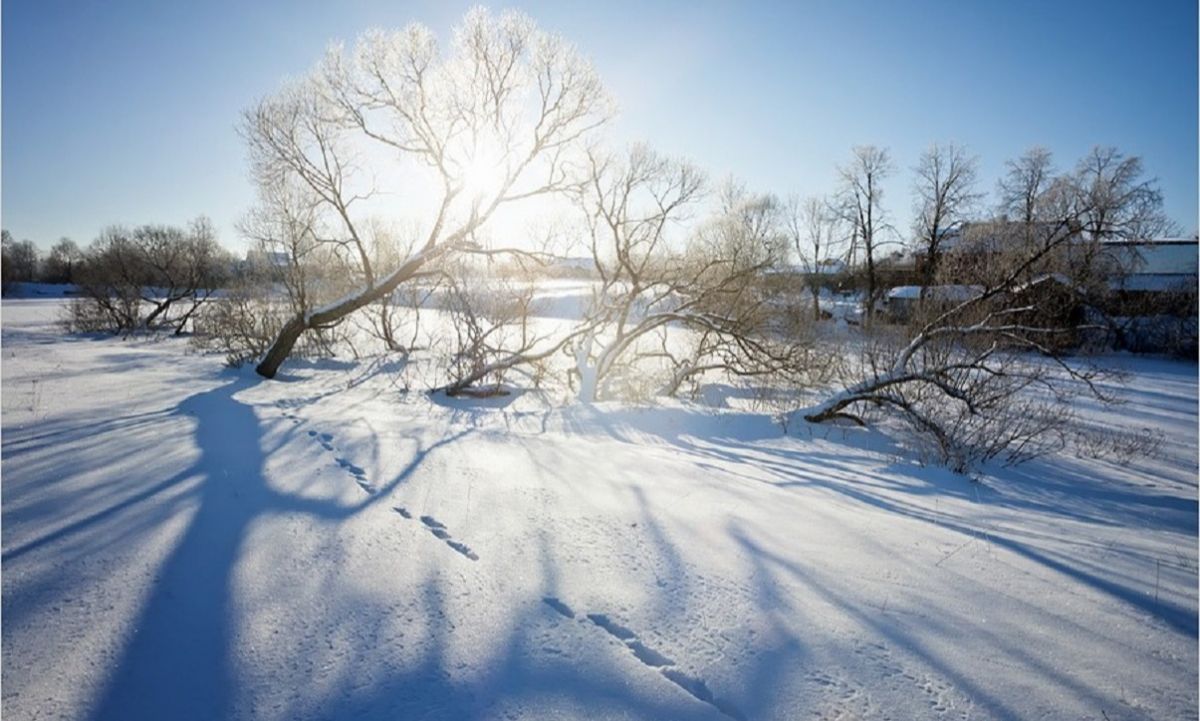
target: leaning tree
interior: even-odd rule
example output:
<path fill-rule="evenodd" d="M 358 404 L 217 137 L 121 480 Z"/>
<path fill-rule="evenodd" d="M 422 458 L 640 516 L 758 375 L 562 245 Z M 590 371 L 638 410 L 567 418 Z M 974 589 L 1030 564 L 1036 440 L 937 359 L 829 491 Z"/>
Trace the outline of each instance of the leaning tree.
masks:
<path fill-rule="evenodd" d="M 317 216 L 311 231 L 312 240 L 340 251 L 354 274 L 354 290 L 327 304 L 296 312 L 283 326 L 256 370 L 262 376 L 273 378 L 304 332 L 338 324 L 350 314 L 385 297 L 430 265 L 451 255 L 478 250 L 477 235 L 502 206 L 563 191 L 573 185 L 573 161 L 593 130 L 610 118 L 610 102 L 592 66 L 561 38 L 539 30 L 526 15 L 509 11 L 495 18 L 482 8 L 469 11 L 444 50 L 429 29 L 415 23 L 397 32 L 368 31 L 349 52 L 334 47 L 310 74 L 266 98 L 245 113 L 242 129 L 250 150 L 253 175 L 261 189 L 293 184 L 303 188 Z M 411 252 L 378 268 L 366 229 L 372 204 L 382 197 L 431 197 L 424 210 L 422 236 Z"/>

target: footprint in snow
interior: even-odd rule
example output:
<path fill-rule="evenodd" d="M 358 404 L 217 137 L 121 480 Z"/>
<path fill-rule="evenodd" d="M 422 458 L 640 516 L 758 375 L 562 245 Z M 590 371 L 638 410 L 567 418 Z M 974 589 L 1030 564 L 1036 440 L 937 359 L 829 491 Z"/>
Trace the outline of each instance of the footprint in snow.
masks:
<path fill-rule="evenodd" d="M 335 462 L 353 478 L 358 486 L 368 494 L 375 494 L 378 489 L 368 480 L 366 471 L 362 468 L 342 457 L 336 455 Z M 323 449 L 331 453 L 335 451 L 333 443 L 334 436 L 329 433 L 321 433 L 315 430 L 308 430 L 307 435 L 320 443 Z"/>
<path fill-rule="evenodd" d="M 557 598 L 551 597 L 545 597 L 541 600 L 548 606 L 556 612 L 569 619 L 574 619 L 575 615 L 571 608 Z"/>
<path fill-rule="evenodd" d="M 634 631 L 614 620 L 606 614 L 587 613 L 585 619 L 625 645 L 639 662 L 651 669 L 659 671 L 663 677 L 678 686 L 696 699 L 713 707 L 724 715 L 737 721 L 745 721 L 745 717 L 736 706 L 727 700 L 716 696 L 707 685 L 705 681 L 678 668 L 672 659 L 642 643 Z M 555 597 L 544 597 L 541 601 L 566 619 L 576 619 L 575 613 L 566 603 Z"/>
<path fill-rule="evenodd" d="M 472 561 L 476 561 L 480 558 L 467 544 L 454 540 L 443 523 L 428 515 L 422 515 L 419 520 L 435 537 L 444 542 L 453 550 Z M 396 506 L 392 509 L 406 519 L 412 519 L 412 514 L 402 506 Z"/>

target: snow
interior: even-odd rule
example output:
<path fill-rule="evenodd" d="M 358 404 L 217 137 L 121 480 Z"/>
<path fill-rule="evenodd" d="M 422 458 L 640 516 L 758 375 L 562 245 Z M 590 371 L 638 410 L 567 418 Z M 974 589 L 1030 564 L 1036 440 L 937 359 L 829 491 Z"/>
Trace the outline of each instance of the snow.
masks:
<path fill-rule="evenodd" d="M 477 402 L 398 391 L 398 363 L 297 362 L 270 383 L 170 339 L 68 338 L 54 324 L 62 299 L 4 300 L 2 310 L 3 715 L 5 719 L 425 719 L 1159 719 L 1197 718 L 1197 376 L 1195 364 L 1115 355 L 1104 362 L 1130 373 L 1122 407 L 1079 406 L 1083 421 L 1118 429 L 1149 429 L 1165 439 L 1155 453 L 1126 463 L 1065 455 L 967 478 L 924 466 L 883 432 L 792 423 L 786 436 L 771 415 L 726 391 L 720 408 L 674 401 L 650 406 L 562 403 L 532 391 Z M 578 303 L 582 290 L 563 284 L 548 305 L 556 317 Z"/>

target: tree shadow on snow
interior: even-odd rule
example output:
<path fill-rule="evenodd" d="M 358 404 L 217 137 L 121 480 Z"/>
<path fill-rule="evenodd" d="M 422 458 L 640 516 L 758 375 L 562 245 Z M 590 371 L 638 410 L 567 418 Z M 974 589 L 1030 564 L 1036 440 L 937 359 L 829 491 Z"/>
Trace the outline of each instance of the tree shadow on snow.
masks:
<path fill-rule="evenodd" d="M 192 495 L 197 507 L 179 541 L 160 566 L 151 590 L 134 620 L 107 684 L 92 706 L 91 720 L 212 719 L 266 716 L 272 718 L 459 719 L 492 718 L 500 708 L 512 713 L 549 706 L 581 716 L 599 712 L 638 718 L 722 718 L 721 714 L 684 693 L 648 694 L 630 688 L 626 670 L 600 662 L 572 663 L 546 651 L 541 637 L 563 619 L 536 599 L 499 617 L 508 628 L 490 652 L 486 664 L 468 677 L 452 673 L 448 650 L 455 624 L 449 615 L 446 584 L 436 574 L 405 594 L 412 610 L 428 622 L 419 638 L 406 641 L 421 652 L 397 664 L 392 645 L 398 603 L 365 596 L 336 582 L 337 564 L 304 569 L 304 588 L 269 588 L 265 592 L 287 606 L 290 594 L 318 594 L 355 610 L 308 619 L 293 611 L 288 623 L 321 629 L 320 634 L 292 643 L 291 664 L 318 666 L 324 675 L 319 686 L 282 669 L 243 667 L 251 640 L 243 637 L 248 602 L 240 585 L 235 589 L 235 569 L 247 552 L 247 539 L 257 520 L 280 514 L 308 514 L 327 523 L 331 537 L 321 542 L 336 546 L 337 525 L 386 500 L 389 491 L 407 479 L 431 451 L 454 443 L 470 433 L 470 428 L 416 452 L 411 462 L 377 493 L 351 505 L 290 496 L 270 487 L 264 477 L 263 431 L 252 407 L 239 401 L 236 394 L 258 383 L 244 375 L 222 386 L 187 397 L 172 411 L 195 420 L 193 437 L 201 455 L 180 477 L 203 477 Z M 291 689 L 264 689 L 293 701 L 267 710 L 248 706 L 276 674 L 296 683 Z M 554 566 L 545 539 L 540 540 L 546 594 L 556 594 Z M 331 658 L 335 640 L 348 637 L 369 641 Z M 37 544 L 49 544 L 80 529 L 69 527 Z"/>
<path fill-rule="evenodd" d="M 198 506 L 184 534 L 161 567 L 107 687 L 95 707 L 92 719 L 217 719 L 231 716 L 239 687 L 239 673 L 231 665 L 231 647 L 238 642 L 233 624 L 239 610 L 231 587 L 233 570 L 244 552 L 246 534 L 255 520 L 280 513 L 306 513 L 328 521 L 343 521 L 382 500 L 387 491 L 408 478 L 434 446 L 418 451 L 411 462 L 377 494 L 350 506 L 290 496 L 269 488 L 264 477 L 265 456 L 261 446 L 262 431 L 252 407 L 238 401 L 235 394 L 256 384 L 257 380 L 243 376 L 225 385 L 187 397 L 173 412 L 195 419 L 194 440 L 201 454 L 192 467 L 175 477 L 203 476 L 194 493 Z M 78 529 L 69 526 L 54 536 L 38 540 L 45 544 Z M 280 588 L 275 591 L 285 598 L 290 589 Z M 127 501 L 134 504 L 145 493 Z M 447 444 L 462 435 L 445 438 Z"/>

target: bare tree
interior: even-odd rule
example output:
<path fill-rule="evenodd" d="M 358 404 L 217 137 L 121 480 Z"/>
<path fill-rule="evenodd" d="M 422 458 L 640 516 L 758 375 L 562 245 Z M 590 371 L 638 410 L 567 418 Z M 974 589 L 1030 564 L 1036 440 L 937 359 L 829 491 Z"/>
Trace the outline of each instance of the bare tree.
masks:
<path fill-rule="evenodd" d="M 1140 265 L 1143 260 L 1135 248 L 1124 244 L 1134 241 L 1147 240 L 1178 234 L 1179 228 L 1163 212 L 1163 198 L 1155 180 L 1144 178 L 1141 159 L 1135 156 L 1126 156 L 1114 147 L 1093 147 L 1077 165 L 1073 174 L 1062 182 L 1062 193 L 1086 210 L 1080 214 L 1081 240 L 1070 248 L 1062 263 L 1062 271 L 1081 292 L 1091 307 L 1100 310 L 1114 344 L 1118 347 L 1127 347 L 1138 334 L 1136 327 L 1144 324 L 1129 317 L 1141 315 L 1128 307 L 1112 303 L 1114 285 Z M 1183 348 L 1189 347 L 1185 334 Z"/>
<path fill-rule="evenodd" d="M 82 259 L 83 255 L 77 244 L 69 238 L 63 237 L 52 247 L 43 265 L 42 277 L 48 283 L 72 283 L 74 271 Z"/>
<path fill-rule="evenodd" d="M 997 182 L 998 213 L 1006 219 L 1030 225 L 1041 219 L 1046 211 L 1047 195 L 1054 185 L 1057 176 L 1050 151 L 1042 146 L 1034 146 L 1017 159 L 1005 161 L 1005 175 Z"/>
<path fill-rule="evenodd" d="M 915 176 L 914 189 L 915 199 L 914 238 L 918 252 L 924 256 L 924 269 L 922 283 L 922 299 L 933 282 L 941 256 L 941 246 L 946 232 L 963 222 L 981 195 L 975 191 L 977 159 L 959 145 L 934 143 L 923 153 L 913 171 Z"/>
<path fill-rule="evenodd" d="M 711 255 L 743 258 L 744 263 L 766 267 L 779 263 L 786 258 L 789 239 L 783 227 L 784 205 L 775 195 L 768 193 L 751 193 L 743 184 L 728 178 L 719 187 L 717 215 L 700 229 L 701 241 Z"/>
<path fill-rule="evenodd" d="M 290 309 L 298 313 L 308 312 L 320 300 L 316 299 L 319 272 L 328 255 L 318 252 L 325 248 L 318 238 L 318 201 L 306 186 L 280 179 L 276 182 L 260 184 L 258 204 L 239 222 L 238 229 L 254 246 L 247 259 L 257 280 L 282 283 Z"/>
<path fill-rule="evenodd" d="M 226 280 L 233 261 L 217 242 L 211 222 L 202 217 L 192 222 L 187 230 L 173 226 L 147 225 L 131 229 L 113 227 L 106 229 L 89 249 L 76 275 L 84 297 L 72 304 L 73 325 L 81 330 L 110 330 L 121 333 L 167 326 L 180 335 L 197 311 Z"/>
<path fill-rule="evenodd" d="M 451 396 L 464 395 L 487 396 L 507 393 L 502 385 L 508 371 L 519 365 L 531 364 L 558 351 L 566 342 L 553 343 L 539 352 L 534 351 L 546 338 L 534 332 L 531 314 L 535 286 L 526 278 L 500 277 L 488 272 L 487 266 L 470 268 L 460 260 L 442 274 L 444 291 L 441 307 L 449 316 L 453 342 L 447 345 L 450 382 L 439 389 Z"/>
<path fill-rule="evenodd" d="M 564 190 L 572 185 L 569 160 L 590 132 L 608 119 L 610 104 L 592 67 L 561 39 L 538 30 L 525 15 L 509 12 L 493 19 L 484 9 L 471 10 L 454 34 L 449 53 L 443 56 L 430 30 L 415 23 L 396 33 L 370 32 L 361 37 L 351 55 L 334 48 L 311 76 L 260 103 L 246 113 L 242 131 L 250 147 L 255 177 L 261 186 L 288 180 L 309 188 L 321 215 L 319 241 L 346 247 L 357 264 L 357 287 L 339 299 L 293 316 L 285 325 L 256 371 L 272 378 L 305 330 L 325 327 L 386 296 L 430 262 L 469 245 L 475 232 L 503 205 Z M 376 177 L 386 170 L 380 163 L 417 163 L 431 175 L 438 192 L 424 239 L 406 259 L 382 269 L 372 265 L 358 209 L 376 190 L 364 184 L 353 147 L 375 145 L 369 155 Z"/>
<path fill-rule="evenodd" d="M 872 145 L 853 147 L 851 161 L 838 169 L 841 185 L 836 206 L 841 215 L 853 230 L 851 253 L 852 260 L 861 247 L 865 264 L 867 286 L 864 301 L 864 318 L 869 325 L 872 321 L 880 291 L 877 280 L 876 267 L 877 252 L 884 241 L 883 234 L 888 227 L 882 205 L 883 192 L 882 183 L 894 170 L 889 151 Z"/>
<path fill-rule="evenodd" d="M 1123 240 L 1146 239 L 1177 233 L 1179 229 L 1168 218 L 1162 209 L 1162 195 L 1154 179 L 1144 179 L 1141 158 L 1134 156 L 1126 156 L 1115 148 L 1096 146 L 1078 164 L 1073 178 L 1074 190 L 1081 196 L 1078 202 L 1087 209 L 1081 214 L 1082 227 L 1088 237 L 1099 242 L 1112 239 Z"/>
<path fill-rule="evenodd" d="M 800 412 L 805 419 L 817 423 L 841 417 L 863 424 L 862 409 L 881 408 L 896 411 L 926 437 L 934 439 L 942 459 L 961 471 L 974 460 L 1004 455 L 1011 461 L 1021 461 L 1045 446 L 1063 428 L 1064 399 L 1081 390 L 1103 397 L 1094 382 L 1097 372 L 1083 363 L 1069 363 L 1061 359 L 1058 337 L 1082 329 L 1077 319 L 1065 314 L 1050 317 L 1030 289 L 1053 281 L 1053 276 L 1037 273 L 1078 240 L 1079 219 L 1091 208 L 1077 203 L 1052 222 L 1046 217 L 1034 227 L 1037 241 L 1031 245 L 1000 246 L 1004 252 L 975 254 L 979 287 L 969 298 L 919 318 L 909 334 L 890 343 L 882 339 L 866 353 L 857 379 L 820 404 Z"/>
<path fill-rule="evenodd" d="M 819 278 L 830 271 L 832 263 L 844 253 L 841 218 L 826 199 L 814 196 L 801 201 L 793 196 L 788 201 L 786 211 L 786 228 L 801 269 L 806 277 L 806 284 L 811 294 L 814 321 L 821 319 L 820 297 L 821 283 Z"/>
<path fill-rule="evenodd" d="M 20 282 L 31 282 L 36 278 L 39 261 L 39 254 L 37 246 L 30 240 L 14 241 L 11 235 L 5 229 L 3 240 L 3 273 L 5 283 Z"/>
<path fill-rule="evenodd" d="M 673 393 L 685 382 L 713 370 L 738 375 L 757 375 L 788 367 L 790 346 L 774 343 L 769 333 L 770 309 L 760 290 L 762 273 L 776 263 L 784 244 L 776 199 L 737 191 L 724 194 L 717 216 L 684 238 L 672 239 L 674 230 L 694 213 L 705 189 L 702 173 L 686 162 L 663 158 L 638 145 L 622 158 L 592 154 L 590 180 L 580 199 L 588 221 L 591 254 L 600 283 L 583 324 L 576 332 L 573 347 L 580 400 L 591 401 L 620 395 L 619 387 L 647 386 L 647 362 L 656 361 L 668 367 L 668 378 L 653 391 Z M 672 327 L 684 332 L 674 343 L 669 335 Z"/>

